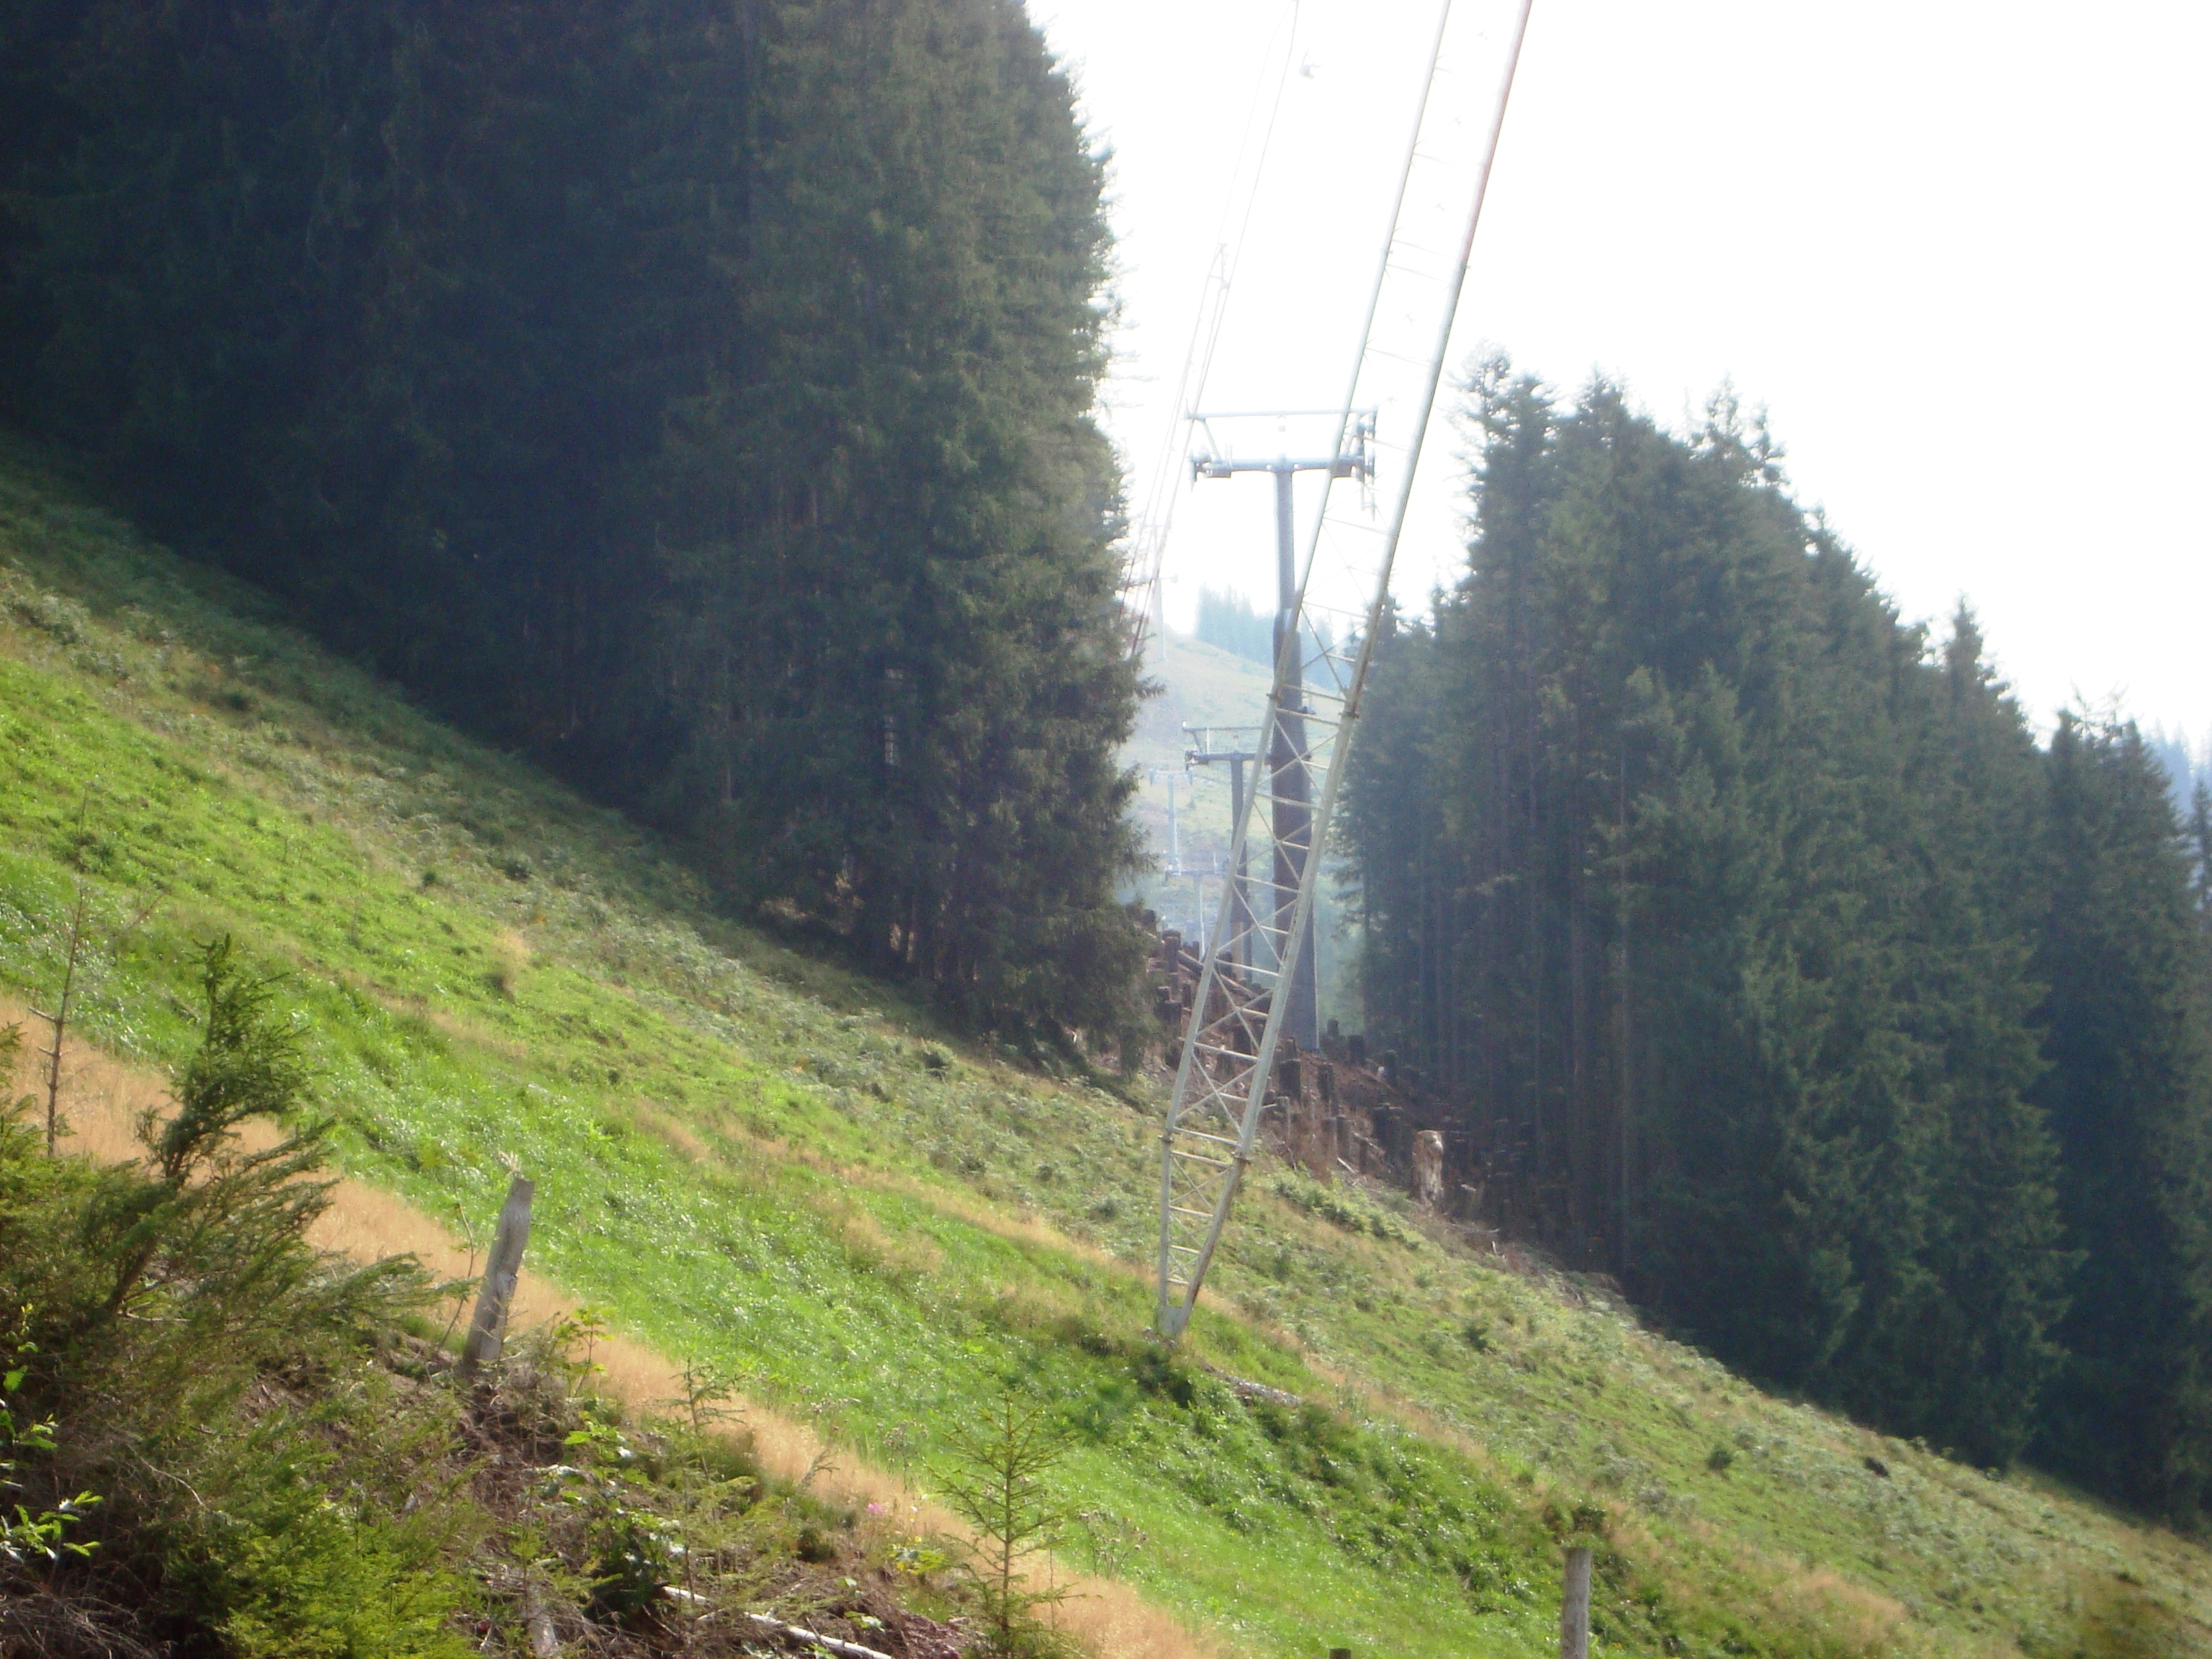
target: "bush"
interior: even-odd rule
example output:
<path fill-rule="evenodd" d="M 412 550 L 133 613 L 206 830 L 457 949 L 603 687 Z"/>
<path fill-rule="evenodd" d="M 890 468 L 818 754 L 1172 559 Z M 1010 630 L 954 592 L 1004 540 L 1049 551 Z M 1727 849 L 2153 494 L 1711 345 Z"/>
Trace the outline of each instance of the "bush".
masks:
<path fill-rule="evenodd" d="M 361 1478 L 394 1465 L 390 1448 L 350 1456 L 342 1470 L 336 1452 L 319 1441 L 317 1425 L 288 1411 L 264 1419 L 228 1437 L 208 1459 L 206 1502 L 178 1526 L 169 1553 L 173 1571 L 191 1583 L 207 1621 L 218 1627 L 237 1659 L 459 1659 L 471 1650 L 451 1620 L 467 1597 L 467 1586 L 441 1564 L 467 1528 L 470 1508 L 450 1495 L 407 1510 L 403 1495 L 365 1492 Z M 365 1410 L 353 1415 L 389 1427 L 385 1413 Z"/>
<path fill-rule="evenodd" d="M 84 1158 L 48 1156 L 18 1111 L 0 1121 L 0 1307 L 18 1310 L 0 1439 L 7 1443 L 27 1524 L 46 1519 L 32 1547 L 0 1553 L 0 1603 L 34 1571 L 117 1626 L 86 1644 L 131 1653 L 151 1645 L 135 1633 L 182 1627 L 215 1630 L 241 1656 L 459 1653 L 443 1632 L 462 1587 L 434 1563 L 471 1511 L 451 1493 L 429 1503 L 395 1419 L 338 1380 L 358 1375 L 361 1354 L 428 1291 L 427 1279 L 410 1259 L 359 1267 L 314 1249 L 305 1234 L 327 1203 L 321 1124 L 301 1124 L 256 1150 L 239 1133 L 250 1117 L 294 1118 L 307 1079 L 295 1030 L 276 1009 L 274 982 L 246 973 L 227 937 L 202 951 L 203 1040 L 177 1079 L 173 1114 L 141 1120 L 143 1164 L 101 1166 Z M 317 1418 L 284 1403 L 307 1384 L 331 1401 Z M 422 1431 L 450 1443 L 452 1416 Z M 355 1449 L 341 1471 L 336 1448 L 350 1437 Z M 0 1650 L 17 1639 L 0 1619 Z"/>
<path fill-rule="evenodd" d="M 0 1563 L 20 1567 L 35 1559 L 58 1565 L 65 1555 L 88 1556 L 91 1547 L 68 1536 L 98 1498 L 85 1492 L 35 1512 L 21 1504 L 6 1506 L 4 1497 L 21 1489 L 12 1479 L 23 1455 L 50 1452 L 54 1447 L 56 1425 L 52 1419 L 19 1418 L 10 1402 L 27 1374 L 20 1363 L 35 1351 L 27 1344 L 19 1344 L 10 1352 L 0 1351 Z"/>

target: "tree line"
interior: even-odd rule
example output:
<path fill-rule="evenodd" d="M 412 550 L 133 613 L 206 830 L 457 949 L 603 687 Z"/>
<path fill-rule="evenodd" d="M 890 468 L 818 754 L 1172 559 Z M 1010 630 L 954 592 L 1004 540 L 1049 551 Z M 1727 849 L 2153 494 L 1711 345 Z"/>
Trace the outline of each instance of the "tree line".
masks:
<path fill-rule="evenodd" d="M 1263 611 L 1238 590 L 1200 587 L 1194 623 L 1194 638 L 1272 670 L 1275 662 L 1276 612 L 1272 609 Z M 1317 626 L 1309 624 L 1304 630 L 1306 659 L 1335 646 L 1333 632 L 1325 621 Z"/>
<path fill-rule="evenodd" d="M 1070 87 L 1016 0 L 253 0 L 204 8 L 131 0 L 0 0 L 0 419 L 82 453 L 157 532 L 276 591 L 306 622 L 448 714 L 687 840 L 744 908 L 842 938 L 868 966 L 929 986 L 955 1012 L 1006 1030 L 1109 1030 L 1126 1019 L 1141 944 L 1115 893 L 1138 857 L 1117 757 L 1139 688 L 1113 637 L 1119 477 L 1093 416 L 1106 313 L 1103 159 L 1079 129 Z"/>
<path fill-rule="evenodd" d="M 2193 811 L 2196 796 L 2201 788 L 2212 788 L 2212 734 L 2193 740 L 2185 728 L 2166 729 L 2162 722 L 2154 722 L 2144 735 L 2147 744 L 2166 774 L 2178 802 L 2182 803 L 2185 811 Z"/>
<path fill-rule="evenodd" d="M 1904 623 L 1826 523 L 1792 499 L 1771 436 L 1723 397 L 1692 433 L 1666 432 L 1603 380 L 1565 403 L 1497 358 L 1472 383 L 1474 529 L 1467 573 L 1425 623 L 1390 627 L 1355 752 L 1345 840 L 1359 897 L 1368 1013 L 1481 1152 L 1487 1203 L 1582 1267 L 1611 1272 L 1676 1328 L 1758 1374 L 1993 1466 L 2027 1455 L 2125 1499 L 2190 1517 L 2212 1491 L 2212 808 L 2179 811 L 2152 745 L 2115 714 L 2071 710 L 2043 742 L 1990 665 L 1964 605 L 1941 634 Z"/>

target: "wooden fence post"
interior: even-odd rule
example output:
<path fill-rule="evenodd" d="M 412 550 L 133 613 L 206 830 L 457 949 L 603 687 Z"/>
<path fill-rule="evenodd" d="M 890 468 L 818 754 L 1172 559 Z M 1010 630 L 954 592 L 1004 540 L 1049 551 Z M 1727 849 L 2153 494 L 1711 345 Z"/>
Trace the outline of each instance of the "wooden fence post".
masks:
<path fill-rule="evenodd" d="M 1589 1659 L 1592 1552 L 1587 1546 L 1566 1549 L 1560 1625 L 1560 1659 Z"/>
<path fill-rule="evenodd" d="M 534 1182 L 515 1175 L 498 1218 L 482 1288 L 458 1367 L 462 1376 L 472 1375 L 481 1365 L 496 1359 L 501 1352 L 504 1328 L 528 1236 Z"/>

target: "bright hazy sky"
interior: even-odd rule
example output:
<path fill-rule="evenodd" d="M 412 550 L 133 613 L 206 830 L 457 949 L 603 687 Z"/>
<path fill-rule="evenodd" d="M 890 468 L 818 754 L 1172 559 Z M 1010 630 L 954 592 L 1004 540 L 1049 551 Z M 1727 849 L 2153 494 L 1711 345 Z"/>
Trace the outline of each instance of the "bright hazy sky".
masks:
<path fill-rule="evenodd" d="M 1660 418 L 1679 425 L 1723 379 L 1769 411 L 1800 497 L 1820 506 L 1909 617 L 1943 617 L 1963 593 L 1979 611 L 1998 660 L 2039 721 L 2075 694 L 2201 737 L 2212 726 L 2212 538 L 2201 507 L 2212 419 L 2207 166 L 2212 160 L 2212 9 L 2198 4 L 1761 0 L 1538 0 L 1452 349 L 1456 362 L 1488 342 L 1569 392 L 1601 368 Z M 1283 0 L 1031 0 L 1033 12 L 1075 75 L 1094 137 L 1111 149 L 1123 316 L 1110 414 L 1139 496 L 1170 422 L 1170 404 L 1255 96 L 1294 9 Z M 1434 11 L 1433 0 L 1302 0 L 1275 140 L 1207 401 L 1218 409 L 1340 401 Z M 1269 492 L 1248 478 L 1190 488 L 1170 552 L 1170 613 L 1186 626 L 1200 583 L 1268 592 Z M 1407 539 L 1397 588 L 1416 604 L 1455 555 L 1441 495 Z M 1434 428 L 1422 475 L 1457 468 L 1458 444 Z"/>

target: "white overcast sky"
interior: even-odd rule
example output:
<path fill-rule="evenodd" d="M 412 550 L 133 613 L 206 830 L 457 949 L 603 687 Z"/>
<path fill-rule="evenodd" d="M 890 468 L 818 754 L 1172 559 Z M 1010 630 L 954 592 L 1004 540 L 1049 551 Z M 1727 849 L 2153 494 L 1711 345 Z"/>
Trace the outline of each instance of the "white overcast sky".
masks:
<path fill-rule="evenodd" d="M 1978 609 L 1999 661 L 2039 720 L 2077 694 L 2200 738 L 2212 726 L 2212 538 L 2202 507 L 2212 412 L 2207 169 L 2212 159 L 2212 6 L 2124 0 L 2057 5 L 1780 0 L 1537 0 L 1455 342 L 1455 359 L 1489 342 L 1569 392 L 1601 368 L 1660 418 L 1678 425 L 1723 379 L 1769 411 L 1800 497 L 1821 507 L 1910 618 L 1945 616 L 1962 593 Z M 1140 495 L 1169 409 L 1257 84 L 1294 26 L 1293 64 L 1208 400 L 1216 408 L 1340 400 L 1435 5 L 1422 0 L 1031 0 L 1033 12 L 1075 76 L 1093 136 L 1111 149 L 1123 313 L 1110 415 Z M 1270 504 L 1263 483 L 1200 484 L 1183 499 L 1170 553 L 1170 612 L 1186 625 L 1201 582 L 1267 592 Z M 1455 555 L 1442 495 L 1409 531 L 1398 590 L 1415 604 Z M 1449 430 L 1435 428 L 1422 471 L 1437 480 L 1459 464 Z"/>

